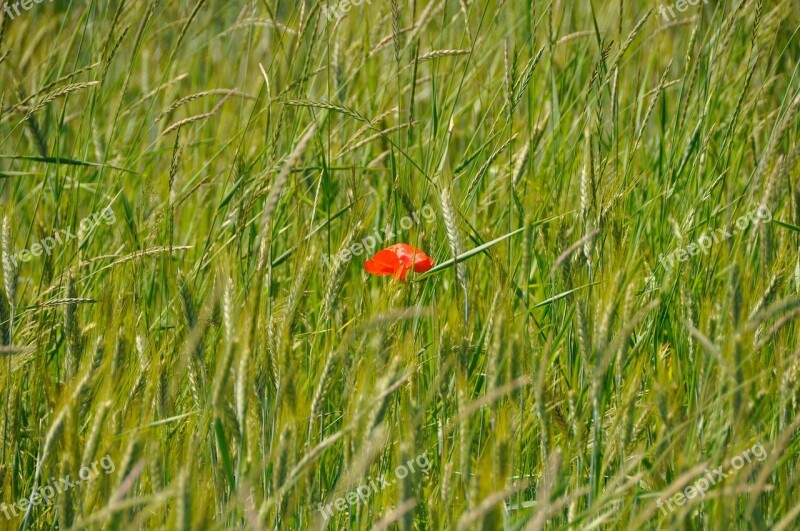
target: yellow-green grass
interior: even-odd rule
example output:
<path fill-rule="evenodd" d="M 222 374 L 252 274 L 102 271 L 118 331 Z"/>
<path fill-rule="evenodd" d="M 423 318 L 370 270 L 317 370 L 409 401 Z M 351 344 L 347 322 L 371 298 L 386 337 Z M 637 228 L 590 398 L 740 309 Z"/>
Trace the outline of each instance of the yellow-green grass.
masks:
<path fill-rule="evenodd" d="M 621 0 L 379 0 L 341 7 L 342 19 L 327 18 L 329 3 L 296 1 L 55 1 L 5 14 L 0 32 L 0 201 L 3 217 L 0 310 L 0 504 L 0 529 L 662 529 L 790 529 L 798 520 L 800 304 L 799 9 L 795 0 L 700 2 L 665 22 L 656 2 Z M 364 272 L 364 250 L 349 260 L 331 259 L 387 225 L 395 233 L 380 244 L 409 243 L 435 258 L 436 268 L 400 283 Z M 28 508 L 23 500 L 94 463 L 91 478 Z M 702 494 L 682 495 L 721 465 L 728 475 Z M 734 231 L 736 221 L 761 207 L 772 219 Z M 355 501 L 352 493 L 380 478 L 391 484 Z M 689 247 L 705 234 L 727 233 L 704 252 Z M 401 221 L 428 206 L 436 217 L 404 227 Z M 422 455 L 428 470 L 397 471 Z M 729 465 L 747 451 L 750 458 L 738 471 Z"/>

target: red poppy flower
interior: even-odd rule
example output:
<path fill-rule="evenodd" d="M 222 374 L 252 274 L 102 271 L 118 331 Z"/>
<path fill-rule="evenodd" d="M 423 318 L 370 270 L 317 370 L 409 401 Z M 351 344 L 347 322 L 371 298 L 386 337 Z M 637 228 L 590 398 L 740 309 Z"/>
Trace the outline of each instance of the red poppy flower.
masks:
<path fill-rule="evenodd" d="M 408 271 L 412 269 L 417 273 L 423 273 L 431 269 L 434 265 L 434 261 L 422 251 L 404 243 L 399 243 L 378 251 L 372 259 L 366 261 L 364 265 L 365 269 L 368 273 L 380 276 L 393 275 L 395 283 L 398 279 L 405 282 L 405 277 Z"/>

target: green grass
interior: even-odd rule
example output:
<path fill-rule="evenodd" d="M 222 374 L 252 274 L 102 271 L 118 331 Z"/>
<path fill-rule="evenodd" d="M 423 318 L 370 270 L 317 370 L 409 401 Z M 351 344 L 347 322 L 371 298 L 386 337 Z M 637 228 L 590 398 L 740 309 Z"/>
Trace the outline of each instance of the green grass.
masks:
<path fill-rule="evenodd" d="M 341 21 L 325 20 L 320 3 L 279 1 L 81 2 L 55 0 L 5 18 L 0 33 L 0 198 L 3 217 L 0 310 L 0 503 L 18 504 L 8 520 L 0 512 L 0 529 L 532 529 L 790 529 L 798 525 L 800 328 L 800 78 L 800 10 L 793 0 L 701 2 L 667 24 L 654 1 L 378 0 L 352 7 Z M 403 284 L 364 273 L 364 254 L 326 266 L 322 261 L 388 225 L 398 234 L 380 245 L 408 242 L 434 258 L 437 266 Z M 669 513 L 660 504 L 759 443 L 766 453 Z M 668 268 L 658 259 L 722 230 L 762 205 L 773 220 L 749 226 Z M 95 476 L 24 512 L 19 501 L 94 462 Z M 324 519 L 318 509 L 382 477 L 392 484 Z M 27 261 L 12 258 L 62 229 L 75 235 Z M 396 468 L 421 455 L 431 464 L 400 479 Z M 436 216 L 404 230 L 400 222 L 427 206 Z M 114 219 L 80 229 L 81 220 L 109 207 Z"/>

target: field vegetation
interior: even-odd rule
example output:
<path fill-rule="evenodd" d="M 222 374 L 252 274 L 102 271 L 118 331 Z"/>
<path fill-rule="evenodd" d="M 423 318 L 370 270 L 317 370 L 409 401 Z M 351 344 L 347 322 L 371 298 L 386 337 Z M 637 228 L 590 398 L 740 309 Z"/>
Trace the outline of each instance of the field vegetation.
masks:
<path fill-rule="evenodd" d="M 794 0 L 696 2 L 667 22 L 655 0 L 372 0 L 331 3 L 307 0 L 51 1 L 24 5 L 0 11 L 0 179 L 2 283 L 0 289 L 0 529 L 793 529 L 800 520 L 800 392 L 800 41 L 800 5 Z M 369 274 L 363 265 L 379 248 L 406 242 L 434 259 L 433 268 L 399 279 Z"/>

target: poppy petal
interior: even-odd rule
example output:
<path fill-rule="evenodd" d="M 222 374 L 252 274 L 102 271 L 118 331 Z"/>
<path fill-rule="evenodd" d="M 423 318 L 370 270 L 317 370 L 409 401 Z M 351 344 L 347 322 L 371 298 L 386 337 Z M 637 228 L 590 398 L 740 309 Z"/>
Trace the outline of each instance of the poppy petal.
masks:
<path fill-rule="evenodd" d="M 389 275 L 393 276 L 395 282 L 400 281 L 405 282 L 408 271 L 413 270 L 418 273 L 422 273 L 429 270 L 433 267 L 434 261 L 422 251 L 408 244 L 400 243 L 388 247 L 375 254 L 371 259 L 366 261 L 364 265 L 365 269 L 368 273 L 380 276 Z"/>
<path fill-rule="evenodd" d="M 401 263 L 397 255 L 389 250 L 384 249 L 378 252 L 373 258 L 373 260 L 393 270 Z"/>
<path fill-rule="evenodd" d="M 396 244 L 389 247 L 386 249 L 397 255 L 401 262 L 405 264 L 411 265 L 414 256 L 418 250 L 411 246 L 407 244 L 402 243 L 400 244 Z"/>
<path fill-rule="evenodd" d="M 379 276 L 389 275 L 393 273 L 394 270 L 388 268 L 383 264 L 370 260 L 364 263 L 365 271 L 368 273 Z"/>
<path fill-rule="evenodd" d="M 414 271 L 417 273 L 423 273 L 429 270 L 433 267 L 434 263 L 432 259 L 423 253 L 418 253 L 415 258 L 414 267 Z"/>
<path fill-rule="evenodd" d="M 372 259 L 365 262 L 364 266 L 366 271 L 369 273 L 381 276 L 384 275 L 392 275 L 399 266 L 400 262 L 397 256 L 393 253 L 385 249 L 378 252 Z"/>

